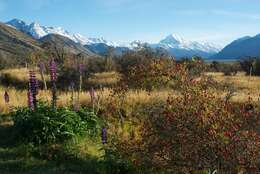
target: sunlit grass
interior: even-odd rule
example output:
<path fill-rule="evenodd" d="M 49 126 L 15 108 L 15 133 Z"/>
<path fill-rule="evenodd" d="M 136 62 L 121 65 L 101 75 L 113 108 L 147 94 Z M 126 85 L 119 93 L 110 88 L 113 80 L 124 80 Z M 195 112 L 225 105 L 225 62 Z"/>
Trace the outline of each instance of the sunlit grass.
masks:
<path fill-rule="evenodd" d="M 250 95 L 254 101 L 258 101 L 260 92 L 260 77 L 251 77 L 247 76 L 243 73 L 239 73 L 235 76 L 224 76 L 223 73 L 206 73 L 209 75 L 213 76 L 214 79 L 221 83 L 231 83 L 235 86 L 236 90 L 235 96 L 232 97 L 232 101 L 242 102 L 247 101 Z M 0 95 L 2 99 L 0 99 L 0 112 L 8 112 L 12 108 L 22 106 L 27 106 L 27 90 L 18 90 L 13 87 L 7 88 L 0 85 Z M 131 90 L 127 93 L 126 102 L 127 104 L 132 105 L 149 103 L 156 100 L 166 100 L 169 94 L 178 95 L 178 92 L 172 90 L 166 89 L 164 90 L 149 92 L 138 90 L 137 91 Z M 90 77 L 89 82 L 94 85 L 97 86 L 115 85 L 120 78 L 119 74 L 115 72 L 108 72 L 106 73 L 99 73 L 95 74 Z M 28 72 L 29 70 L 25 68 L 19 69 L 9 69 L 1 71 L 0 74 L 9 74 L 10 76 L 25 82 L 28 81 Z M 68 92 L 58 91 L 58 106 L 67 106 L 71 104 L 72 93 Z M 104 88 L 96 91 L 98 96 L 100 96 L 100 103 L 103 105 L 107 105 L 109 101 L 113 91 L 109 88 Z M 79 102 L 82 106 L 88 106 L 91 104 L 91 100 L 88 91 L 82 91 L 79 96 Z M 51 91 L 40 90 L 38 96 L 37 96 L 39 100 L 50 102 L 51 100 Z M 8 92 L 10 96 L 10 101 L 9 105 L 5 104 L 3 97 L 5 91 L 9 91 Z M 220 96 L 220 97 L 224 97 L 225 93 L 224 91 L 216 91 L 216 94 Z M 74 98 L 77 99 L 78 97 L 77 92 L 74 92 Z M 40 79 L 40 75 L 41 74 L 37 73 L 37 78 Z M 46 79 L 50 78 L 46 74 Z"/>
<path fill-rule="evenodd" d="M 224 83 L 228 83 L 232 84 L 235 88 L 236 90 L 235 94 L 232 98 L 232 101 L 241 102 L 247 101 L 250 96 L 254 101 L 258 101 L 260 96 L 260 77 L 258 76 L 246 76 L 244 72 L 240 72 L 235 76 L 224 76 L 224 74 L 222 73 L 206 73 L 209 75 L 213 76 L 214 79 L 223 84 Z M 223 91 L 218 91 L 219 96 L 220 95 L 224 95 Z"/>

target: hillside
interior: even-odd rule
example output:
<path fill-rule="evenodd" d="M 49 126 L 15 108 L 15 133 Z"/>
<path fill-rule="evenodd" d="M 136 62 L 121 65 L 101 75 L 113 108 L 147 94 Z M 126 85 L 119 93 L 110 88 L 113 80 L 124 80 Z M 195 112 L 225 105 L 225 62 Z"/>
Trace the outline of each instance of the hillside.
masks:
<path fill-rule="evenodd" d="M 11 27 L 4 24 L 0 23 L 0 58 L 1 62 L 6 62 L 7 58 L 9 62 L 14 62 L 19 61 L 19 62 L 25 59 L 30 53 L 30 52 L 37 51 L 44 51 L 41 47 L 41 43 L 35 40 L 31 37 Z"/>
<path fill-rule="evenodd" d="M 251 37 L 247 36 L 236 40 L 231 43 L 228 45 L 221 51 L 217 54 L 212 57 L 212 58 L 217 59 L 237 59 L 245 57 L 259 57 L 260 55 L 260 48 L 259 50 L 260 44 L 260 35 L 256 35 L 258 36 Z"/>
<path fill-rule="evenodd" d="M 80 44 L 75 42 L 68 38 L 60 35 L 54 34 L 50 34 L 46 36 L 45 36 L 39 40 L 43 45 L 50 44 L 52 46 L 56 46 L 56 47 L 64 49 L 67 52 L 73 54 L 77 54 L 82 53 L 86 55 L 94 55 L 90 50 L 84 47 Z"/>

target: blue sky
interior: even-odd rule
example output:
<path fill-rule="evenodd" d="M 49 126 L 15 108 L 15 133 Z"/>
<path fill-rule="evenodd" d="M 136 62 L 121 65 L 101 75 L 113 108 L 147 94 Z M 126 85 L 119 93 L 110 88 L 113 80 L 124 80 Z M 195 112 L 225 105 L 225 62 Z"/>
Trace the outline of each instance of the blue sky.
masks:
<path fill-rule="evenodd" d="M 260 33 L 260 0 L 0 0 L 0 21 L 5 22 L 14 18 L 18 18 L 28 22 L 37 21 L 42 25 L 58 27 L 59 26 L 75 33 L 79 33 L 87 37 L 103 37 L 109 40 L 120 42 L 132 41 L 137 39 L 150 42 L 158 42 L 159 40 L 172 33 L 179 35 L 189 40 L 208 41 L 214 42 L 223 45 L 239 37 L 247 35 L 255 35 Z"/>

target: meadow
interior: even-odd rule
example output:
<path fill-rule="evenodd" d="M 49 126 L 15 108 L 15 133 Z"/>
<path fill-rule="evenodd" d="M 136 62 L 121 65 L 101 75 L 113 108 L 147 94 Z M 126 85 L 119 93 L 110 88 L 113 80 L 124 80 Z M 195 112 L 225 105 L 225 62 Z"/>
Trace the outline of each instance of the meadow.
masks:
<path fill-rule="evenodd" d="M 174 63 L 171 67 L 163 61 L 154 61 L 146 66 L 134 65 L 127 76 L 123 73 L 114 71 L 93 73 L 87 77 L 79 77 L 83 89 L 69 87 L 56 89 L 57 101 L 55 108 L 61 108 L 54 110 L 50 107 L 53 103 L 53 78 L 47 72 L 43 75 L 49 89 L 44 89 L 39 68 L 17 68 L 0 70 L 0 94 L 1 98 L 0 103 L 1 122 L 0 131 L 1 137 L 0 146 L 0 173 L 112 173 L 210 173 L 216 170 L 220 173 L 240 172 L 241 173 L 256 172 L 258 142 L 256 132 L 259 120 L 260 77 L 247 75 L 242 71 L 233 76 L 226 76 L 221 72 L 201 72 L 190 75 L 185 65 Z M 48 104 L 38 104 L 36 110 L 30 108 L 30 99 L 28 99 L 28 85 L 32 83 L 28 72 L 33 69 L 36 79 L 40 82 L 40 88 L 37 92 L 37 101 L 44 101 Z M 61 124 L 60 130 L 56 131 L 56 127 L 40 120 L 35 120 L 38 116 L 43 119 L 51 119 L 53 112 L 58 112 L 52 117 L 59 120 L 59 115 L 65 115 L 64 120 Z M 65 123 L 70 134 L 61 134 Z M 67 120 L 69 117 L 78 119 L 78 114 L 81 118 L 79 122 Z M 87 133 L 75 135 L 86 128 L 80 124 L 87 126 Z M 53 130 L 45 136 L 41 132 L 47 129 Z M 243 109 L 251 105 L 256 108 L 248 111 Z M 3 96 L 8 92 L 8 103 Z M 42 125 L 44 129 L 38 130 L 37 124 Z M 26 125 L 32 128 L 33 132 L 27 129 Z M 79 126 L 75 133 L 73 126 Z M 28 123 L 31 117 L 33 123 Z M 34 133 L 36 138 L 32 138 Z M 172 149 L 177 147 L 177 151 Z M 241 151 L 246 152 L 241 155 Z"/>
<path fill-rule="evenodd" d="M 237 102 L 243 102 L 247 101 L 249 96 L 255 101 L 259 101 L 260 89 L 260 77 L 256 76 L 251 76 L 253 77 L 246 76 L 244 72 L 240 72 L 235 76 L 226 76 L 221 72 L 209 72 L 205 74 L 210 76 L 214 79 L 220 83 L 224 84 L 228 83 L 233 85 L 235 91 L 232 101 Z M 128 103 L 134 104 L 138 102 L 143 103 L 147 103 L 150 101 L 158 99 L 162 100 L 166 100 L 169 93 L 177 95 L 178 93 L 177 91 L 166 89 L 162 90 L 157 90 L 152 92 L 148 92 L 143 90 L 134 90 L 128 91 L 127 98 Z M 4 100 L 0 100 L 0 112 L 4 113 L 8 112 L 9 107 L 16 107 L 27 106 L 27 89 L 18 89 L 14 86 L 8 86 L 8 87 L 1 85 L 0 88 L 0 92 L 1 96 L 4 96 L 4 92 L 7 91 L 9 92 L 11 104 L 10 106 L 5 104 Z M 88 80 L 90 86 L 111 86 L 115 85 L 119 81 L 120 75 L 116 72 L 106 72 L 102 73 L 97 73 L 91 76 Z M 20 68 L 18 69 L 8 69 L 0 71 L 0 73 L 2 76 L 7 74 L 14 81 L 18 80 L 27 84 L 29 79 L 28 78 L 28 68 Z M 59 95 L 58 106 L 66 106 L 70 104 L 70 100 L 71 96 L 70 92 L 59 91 Z M 111 93 L 111 87 L 105 87 L 96 91 L 98 95 L 102 97 L 102 104 L 105 105 L 106 101 L 109 97 Z M 91 101 L 90 96 L 88 91 L 82 91 L 80 94 L 80 104 L 84 106 L 90 105 Z M 39 90 L 39 99 L 45 100 L 51 102 L 51 91 Z M 216 92 L 219 96 L 223 96 L 227 93 L 222 90 L 217 90 Z M 39 72 L 36 79 L 41 80 Z M 47 81 L 49 81 L 49 77 L 47 74 L 46 77 Z"/>

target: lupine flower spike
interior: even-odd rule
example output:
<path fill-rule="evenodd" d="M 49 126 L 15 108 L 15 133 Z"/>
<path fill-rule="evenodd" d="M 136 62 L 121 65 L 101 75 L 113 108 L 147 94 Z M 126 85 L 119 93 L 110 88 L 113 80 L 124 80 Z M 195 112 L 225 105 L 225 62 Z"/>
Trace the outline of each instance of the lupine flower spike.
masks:
<path fill-rule="evenodd" d="M 4 96 L 4 100 L 6 104 L 8 104 L 10 100 L 9 95 L 7 91 L 5 91 Z"/>
<path fill-rule="evenodd" d="M 57 66 L 55 61 L 54 60 L 53 58 L 50 62 L 49 69 L 50 67 L 50 75 L 52 87 L 52 104 L 53 108 L 56 108 L 57 104 L 57 91 L 56 87 L 57 73 Z"/>
<path fill-rule="evenodd" d="M 53 58 L 50 62 L 50 75 L 51 81 L 52 81 L 56 82 L 57 78 L 57 67 L 56 63 L 54 59 Z"/>
<path fill-rule="evenodd" d="M 32 110 L 34 110 L 33 98 L 31 90 L 29 89 L 27 94 L 28 100 L 28 107 Z"/>
<path fill-rule="evenodd" d="M 102 144 L 107 144 L 107 132 L 106 128 L 102 128 L 101 135 Z"/>
<path fill-rule="evenodd" d="M 29 91 L 31 99 L 28 101 L 31 102 L 29 106 L 32 105 L 34 109 L 37 107 L 37 97 L 36 97 L 38 93 L 38 82 L 36 78 L 35 72 L 33 71 L 29 71 Z M 28 98 L 29 100 L 29 97 Z"/>

